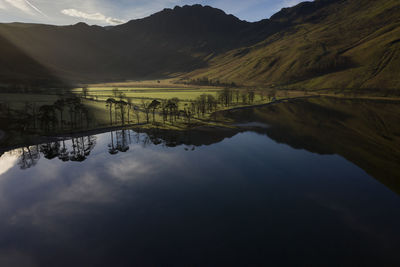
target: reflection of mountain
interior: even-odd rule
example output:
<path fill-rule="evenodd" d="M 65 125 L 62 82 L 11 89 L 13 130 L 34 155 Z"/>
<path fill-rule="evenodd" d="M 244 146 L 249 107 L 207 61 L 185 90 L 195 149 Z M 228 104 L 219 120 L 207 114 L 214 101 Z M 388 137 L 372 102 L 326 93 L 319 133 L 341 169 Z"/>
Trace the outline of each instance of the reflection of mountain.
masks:
<path fill-rule="evenodd" d="M 266 123 L 271 127 L 259 130 L 278 142 L 287 144 L 298 149 L 305 149 L 314 153 L 327 154 L 338 154 L 357 165 L 396 192 L 400 193 L 400 106 L 398 102 L 371 101 L 361 100 L 342 100 L 331 98 L 316 98 L 307 100 L 295 101 L 253 109 L 231 112 L 226 116 L 245 121 L 252 117 L 255 121 Z"/>
<path fill-rule="evenodd" d="M 138 144 L 145 146 L 152 144 L 170 147 L 175 147 L 180 145 L 197 146 L 215 144 L 233 136 L 239 132 L 249 129 L 267 135 L 278 142 L 287 144 L 298 149 L 305 149 L 311 152 L 322 154 L 337 154 L 346 158 L 395 191 L 400 193 L 400 106 L 398 102 L 390 102 L 366 100 L 344 100 L 332 98 L 312 98 L 271 105 L 261 108 L 247 109 L 225 112 L 226 116 L 231 117 L 238 121 L 251 122 L 262 122 L 270 127 L 254 127 L 258 124 L 253 123 L 251 127 L 237 129 L 223 128 L 204 128 L 180 131 L 153 129 L 123 130 L 91 132 L 94 134 L 108 133 L 108 147 L 108 151 L 111 155 L 127 152 L 132 144 Z M 20 167 L 25 168 L 33 167 L 41 157 L 36 154 L 41 153 L 44 158 L 51 159 L 58 157 L 61 161 L 84 161 L 90 154 L 96 143 L 96 139 L 91 136 L 82 136 L 63 141 L 53 140 L 37 146 L 30 146 L 20 149 Z"/>

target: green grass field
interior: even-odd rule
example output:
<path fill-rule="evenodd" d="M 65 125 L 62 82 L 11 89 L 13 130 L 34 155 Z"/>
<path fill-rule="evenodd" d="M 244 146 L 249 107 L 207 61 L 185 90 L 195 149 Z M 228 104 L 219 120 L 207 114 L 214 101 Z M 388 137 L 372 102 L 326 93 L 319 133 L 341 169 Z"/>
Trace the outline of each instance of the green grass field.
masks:
<path fill-rule="evenodd" d="M 75 88 L 69 95 L 43 94 L 2 94 L 0 104 L 4 104 L 1 117 L 6 118 L 10 115 L 16 117 L 26 113 L 40 115 L 41 106 L 53 106 L 58 125 L 62 121 L 66 125 L 63 130 L 70 130 L 72 121 L 77 119 L 71 115 L 71 108 L 66 106 L 61 113 L 54 103 L 59 99 L 67 99 L 75 96 L 83 106 L 90 119 L 90 128 L 108 127 L 112 126 L 141 124 L 141 127 L 153 127 L 181 129 L 191 126 L 219 123 L 213 112 L 217 111 L 249 105 L 257 105 L 268 102 L 266 95 L 259 92 L 254 93 L 254 101 L 243 102 L 242 98 L 234 97 L 233 94 L 246 94 L 251 91 L 256 91 L 243 88 L 230 89 L 232 94 L 231 102 L 228 106 L 216 101 L 224 88 L 207 86 L 191 86 L 180 84 L 173 84 L 168 81 L 149 81 L 140 84 L 136 83 L 101 84 L 91 85 L 85 90 L 81 88 Z M 145 103 L 150 104 L 153 100 L 166 101 L 176 98 L 176 118 L 171 119 L 171 115 L 165 116 L 160 107 L 154 111 L 146 112 Z M 217 106 L 204 112 L 196 111 L 193 107 L 203 95 L 212 96 Z M 105 101 L 110 98 L 132 104 L 123 107 L 123 116 L 121 111 L 121 107 L 116 104 L 112 105 L 110 118 L 110 108 Z M 192 110 L 189 118 L 186 111 Z M 140 111 L 135 112 L 134 107 Z M 81 126 L 87 127 L 81 122 Z M 116 89 L 115 85 L 121 86 Z"/>

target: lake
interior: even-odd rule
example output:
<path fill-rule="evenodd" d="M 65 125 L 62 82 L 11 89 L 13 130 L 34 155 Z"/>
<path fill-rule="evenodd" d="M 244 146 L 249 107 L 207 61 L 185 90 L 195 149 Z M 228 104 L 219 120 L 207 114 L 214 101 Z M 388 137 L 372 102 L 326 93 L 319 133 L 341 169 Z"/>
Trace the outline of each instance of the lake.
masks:
<path fill-rule="evenodd" d="M 24 147 L 5 149 L 0 159 L 0 266 L 224 266 L 228 265 L 251 266 L 269 265 L 276 266 L 398 266 L 400 262 L 400 203 L 399 104 L 395 103 L 326 99 L 282 103 L 261 108 L 232 111 L 224 115 L 237 120 L 238 129 L 195 129 L 184 133 L 164 130 L 145 130 L 133 129 L 51 138 L 46 142 L 28 144 Z"/>

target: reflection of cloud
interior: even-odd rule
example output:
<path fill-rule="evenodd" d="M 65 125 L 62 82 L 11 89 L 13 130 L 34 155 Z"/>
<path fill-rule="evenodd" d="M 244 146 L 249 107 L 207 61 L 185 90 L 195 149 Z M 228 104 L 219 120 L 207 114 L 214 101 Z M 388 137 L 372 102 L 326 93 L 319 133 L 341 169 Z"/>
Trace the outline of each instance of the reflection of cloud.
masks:
<path fill-rule="evenodd" d="M 109 162 L 105 167 L 106 167 L 111 177 L 115 177 L 116 179 L 126 181 L 131 180 L 145 176 L 151 176 L 159 172 L 168 168 L 173 168 L 175 166 L 180 164 L 180 160 L 176 156 L 174 157 L 169 154 L 165 152 L 160 151 L 146 150 L 146 153 L 144 153 L 140 156 L 135 156 L 134 159 L 127 157 L 121 158 L 121 159 Z M 136 147 L 136 149 L 139 149 L 139 146 L 132 146 L 132 148 Z"/>
<path fill-rule="evenodd" d="M 179 167 L 182 161 L 181 156 L 162 150 L 144 148 L 139 145 L 131 145 L 131 151 L 112 156 L 105 151 L 101 153 L 93 153 L 90 159 L 83 165 L 72 162 L 65 163 L 57 160 L 41 160 L 39 166 L 25 170 L 15 168 L 14 172 L 9 171 L 2 176 L 0 187 L 0 213 L 3 223 L 10 225 L 17 225 L 24 224 L 28 221 L 34 225 L 44 227 L 48 230 L 59 227 L 52 219 L 65 216 L 70 217 L 79 216 L 84 213 L 88 205 L 102 205 L 117 202 L 124 196 L 125 189 L 134 190 L 137 182 L 142 185 L 150 180 L 159 173 L 167 173 Z M 21 148 L 12 152 L 8 152 L 0 158 L 1 165 L 5 171 L 18 164 Z M 104 148 L 109 140 L 109 135 L 99 135 L 98 142 L 100 148 Z"/>
<path fill-rule="evenodd" d="M 102 182 L 97 175 L 87 172 L 77 180 L 70 186 L 65 188 L 58 193 L 57 192 L 58 198 L 55 200 L 62 202 L 68 202 L 91 203 L 104 203 L 113 201 L 113 188 L 104 182 Z"/>
<path fill-rule="evenodd" d="M 106 23 L 114 25 L 124 23 L 125 21 L 118 19 L 110 17 L 108 17 L 100 13 L 87 13 L 73 9 L 65 9 L 60 12 L 68 16 L 86 19 L 91 20 L 106 22 Z"/>
<path fill-rule="evenodd" d="M 5 173 L 15 165 L 20 155 L 21 154 L 15 153 L 18 151 L 11 151 L 3 154 L 0 158 L 0 175 L 1 175 Z"/>

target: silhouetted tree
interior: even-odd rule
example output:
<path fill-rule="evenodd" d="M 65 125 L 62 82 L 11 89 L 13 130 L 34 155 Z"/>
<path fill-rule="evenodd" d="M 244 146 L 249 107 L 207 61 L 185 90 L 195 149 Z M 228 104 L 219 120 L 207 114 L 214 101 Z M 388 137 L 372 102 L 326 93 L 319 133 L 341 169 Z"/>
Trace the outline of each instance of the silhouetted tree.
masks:
<path fill-rule="evenodd" d="M 109 109 L 110 123 L 112 125 L 113 125 L 112 118 L 112 110 L 113 104 L 114 106 L 116 102 L 115 99 L 111 98 L 108 98 L 106 101 L 106 107 L 110 108 Z"/>
<path fill-rule="evenodd" d="M 135 113 L 137 120 L 138 125 L 140 122 L 140 109 L 139 107 L 135 105 L 133 108 L 133 112 Z"/>
<path fill-rule="evenodd" d="M 44 105 L 39 108 L 39 117 L 41 124 L 41 128 L 45 130 L 47 132 L 52 128 L 54 129 L 57 122 L 57 119 L 55 115 L 55 110 L 54 106 L 50 105 Z"/>
<path fill-rule="evenodd" d="M 152 110 L 153 118 L 153 122 L 155 122 L 155 113 L 156 109 L 158 109 L 161 104 L 162 103 L 157 100 L 153 100 L 149 106 L 149 110 L 150 109 Z"/>
<path fill-rule="evenodd" d="M 127 98 L 127 102 L 128 116 L 128 124 L 130 124 L 130 111 L 132 107 L 132 100 L 131 98 Z"/>
<path fill-rule="evenodd" d="M 143 100 L 142 101 L 142 107 L 146 115 L 146 119 L 147 123 L 149 123 L 149 119 L 150 107 L 150 102 Z"/>

